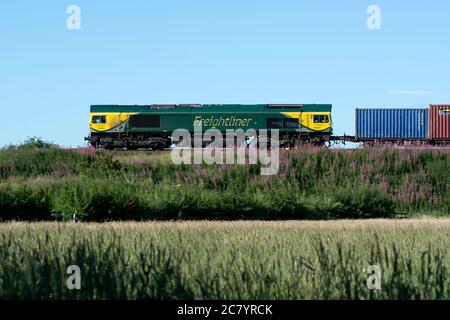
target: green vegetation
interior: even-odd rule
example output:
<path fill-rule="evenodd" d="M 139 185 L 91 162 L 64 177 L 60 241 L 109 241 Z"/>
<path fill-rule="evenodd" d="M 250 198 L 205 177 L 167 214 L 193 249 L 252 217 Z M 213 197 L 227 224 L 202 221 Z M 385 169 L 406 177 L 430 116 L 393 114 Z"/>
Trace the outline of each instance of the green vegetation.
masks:
<path fill-rule="evenodd" d="M 11 222 L 0 223 L 0 299 L 450 299 L 450 261 L 448 246 L 450 239 L 450 220 L 363 220 L 369 218 L 416 217 L 420 215 L 450 216 L 450 150 L 421 148 L 417 149 L 377 148 L 354 150 L 307 149 L 281 152 L 279 173 L 274 176 L 260 176 L 260 165 L 173 165 L 168 152 L 138 152 L 100 151 L 84 148 L 67 150 L 35 140 L 0 150 L 0 220 L 69 220 L 74 212 L 80 221 L 214 218 L 303 219 L 325 219 L 348 218 L 360 220 L 260 222 L 111 222 L 102 224 L 54 222 L 35 223 Z M 382 272 L 382 290 L 369 290 L 365 284 L 369 275 L 362 270 L 377 264 Z M 81 267 L 81 290 L 70 290 L 66 288 L 67 268 L 70 264 Z"/>
<path fill-rule="evenodd" d="M 23 142 L 19 144 L 15 145 L 12 144 L 7 146 L 6 149 L 35 149 L 39 148 L 40 149 L 55 148 L 58 146 L 51 142 L 48 142 L 39 137 L 30 137 Z"/>
<path fill-rule="evenodd" d="M 75 212 L 82 221 L 125 220 L 135 220 L 161 218 L 211 218 L 219 216 L 229 218 L 290 218 L 311 219 L 409 217 L 425 214 L 440 216 L 450 215 L 450 150 L 440 149 L 402 149 L 380 148 L 352 150 L 307 149 L 292 151 L 281 151 L 279 174 L 272 176 L 260 176 L 260 165 L 176 165 L 170 162 L 170 152 L 111 152 L 88 149 L 63 149 L 55 147 L 39 147 L 0 149 L 0 219 L 39 220 L 69 219 Z"/>
<path fill-rule="evenodd" d="M 0 299 L 450 299 L 450 258 L 448 248 L 450 241 L 450 219 L 431 220 L 352 220 L 310 222 L 306 221 L 264 222 L 156 222 L 88 224 L 80 223 L 0 223 Z M 65 284 L 69 275 L 65 272 L 70 265 L 78 265 L 81 271 L 81 290 L 69 290 Z M 370 265 L 379 265 L 381 272 L 381 290 L 369 290 L 366 283 L 370 274 L 365 271 Z"/>

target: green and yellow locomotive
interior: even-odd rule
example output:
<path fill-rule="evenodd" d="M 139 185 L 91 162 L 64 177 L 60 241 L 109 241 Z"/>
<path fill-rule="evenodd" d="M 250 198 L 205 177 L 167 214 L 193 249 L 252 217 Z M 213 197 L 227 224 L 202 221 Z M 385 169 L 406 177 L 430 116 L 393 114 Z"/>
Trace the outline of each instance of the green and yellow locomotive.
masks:
<path fill-rule="evenodd" d="M 322 144 L 330 140 L 332 134 L 331 105 L 327 104 L 268 104 L 246 105 L 230 104 L 216 105 L 178 104 L 176 105 L 92 105 L 90 111 L 90 135 L 86 138 L 93 147 L 110 149 L 117 148 L 126 148 L 130 150 L 141 148 L 163 149 L 172 146 L 171 133 L 177 129 L 186 129 L 193 134 L 195 125 L 200 124 L 203 131 L 213 128 L 218 129 L 225 134 L 226 129 L 241 129 L 245 131 L 249 129 L 255 129 L 258 133 L 259 129 L 279 130 L 280 146 L 291 146 L 304 143 Z"/>

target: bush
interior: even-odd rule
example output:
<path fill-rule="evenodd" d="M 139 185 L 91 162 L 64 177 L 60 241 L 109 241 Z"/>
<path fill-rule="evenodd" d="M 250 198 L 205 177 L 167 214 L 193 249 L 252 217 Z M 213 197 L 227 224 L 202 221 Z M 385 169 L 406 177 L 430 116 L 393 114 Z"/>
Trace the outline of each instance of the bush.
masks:
<path fill-rule="evenodd" d="M 64 213 L 78 213 L 81 220 L 88 221 L 123 220 L 141 219 L 147 211 L 139 196 L 139 192 L 135 186 L 127 185 L 123 180 L 111 179 L 98 179 L 82 178 L 80 179 L 70 179 L 66 180 L 57 186 L 54 196 L 54 200 L 53 211 Z"/>
<path fill-rule="evenodd" d="M 47 220 L 51 219 L 52 203 L 52 193 L 50 185 L 25 182 L 0 183 L 0 220 Z"/>
<path fill-rule="evenodd" d="M 339 189 L 333 194 L 335 202 L 339 205 L 331 212 L 335 218 L 385 218 L 395 216 L 396 212 L 396 207 L 394 201 L 383 191 L 369 187 L 363 186 L 359 186 L 346 189 Z"/>
<path fill-rule="evenodd" d="M 5 148 L 9 149 L 46 149 L 58 147 L 53 143 L 52 142 L 48 142 L 39 137 L 31 137 L 29 138 L 23 142 L 17 145 L 10 145 Z"/>
<path fill-rule="evenodd" d="M 85 153 L 57 148 L 52 148 L 48 149 L 29 149 L 25 150 L 19 149 L 10 149 L 0 151 L 0 179 L 5 179 L 16 176 L 23 177 L 36 177 L 42 175 L 64 176 L 83 175 L 98 177 L 103 177 L 122 172 L 122 167 L 120 163 L 112 159 L 111 156 L 101 153 Z"/>

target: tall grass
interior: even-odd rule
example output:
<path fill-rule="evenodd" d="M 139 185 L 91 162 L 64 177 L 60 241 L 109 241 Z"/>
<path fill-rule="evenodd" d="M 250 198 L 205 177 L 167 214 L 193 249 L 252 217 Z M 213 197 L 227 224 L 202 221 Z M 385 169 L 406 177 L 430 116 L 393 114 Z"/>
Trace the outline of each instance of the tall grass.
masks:
<path fill-rule="evenodd" d="M 448 250 L 450 239 L 450 221 L 446 220 L 399 221 L 395 220 L 367 221 L 343 221 L 336 222 L 212 222 L 79 224 L 63 223 L 8 223 L 0 225 L 0 299 L 450 299 L 450 258 Z M 67 275 L 66 270 L 69 265 L 79 265 L 81 272 L 81 290 L 69 290 L 66 285 Z M 372 265 L 380 266 L 381 273 L 381 290 L 368 290 L 367 283 L 369 275 L 365 270 Z"/>
<path fill-rule="evenodd" d="M 82 220 L 89 221 L 128 219 L 209 217 L 220 215 L 225 217 L 310 218 L 314 219 L 413 216 L 420 214 L 450 215 L 450 150 L 440 149 L 402 149 L 380 148 L 352 150 L 336 150 L 310 149 L 282 152 L 280 158 L 280 170 L 276 176 L 260 176 L 260 165 L 173 165 L 168 152 L 109 152 L 86 149 L 66 150 L 53 147 L 48 148 L 16 148 L 0 150 L 0 219 L 52 219 L 64 212 L 68 216 L 76 212 Z"/>

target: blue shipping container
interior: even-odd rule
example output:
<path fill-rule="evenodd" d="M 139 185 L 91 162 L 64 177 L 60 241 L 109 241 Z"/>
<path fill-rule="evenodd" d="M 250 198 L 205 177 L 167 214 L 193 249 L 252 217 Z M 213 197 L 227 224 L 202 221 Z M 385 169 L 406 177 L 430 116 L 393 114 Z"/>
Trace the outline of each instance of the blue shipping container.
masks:
<path fill-rule="evenodd" d="M 429 120 L 428 113 L 428 109 L 356 109 L 356 138 L 361 141 L 379 139 L 394 140 L 398 139 L 413 140 L 425 140 L 428 136 L 428 124 Z"/>

